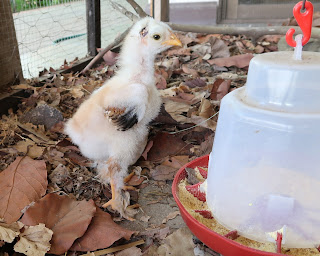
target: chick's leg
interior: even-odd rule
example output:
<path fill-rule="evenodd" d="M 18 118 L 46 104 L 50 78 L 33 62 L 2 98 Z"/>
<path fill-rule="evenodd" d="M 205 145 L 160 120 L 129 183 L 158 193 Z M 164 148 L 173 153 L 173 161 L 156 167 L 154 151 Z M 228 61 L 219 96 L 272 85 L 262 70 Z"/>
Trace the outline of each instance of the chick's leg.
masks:
<path fill-rule="evenodd" d="M 103 205 L 101 206 L 104 208 L 108 208 L 106 207 L 111 206 L 113 209 L 112 204 L 113 206 L 114 202 L 116 199 L 117 198 L 116 195 L 115 185 L 112 179 L 111 179 L 110 183 L 112 196 L 111 200 L 110 200 L 106 203 Z"/>
<path fill-rule="evenodd" d="M 120 197 L 122 196 L 118 194 L 120 193 L 118 192 L 120 191 L 116 190 L 116 186 L 114 182 L 113 181 L 112 179 L 110 182 L 112 196 L 111 200 L 110 200 L 106 203 L 103 205 L 101 206 L 104 208 L 108 208 L 106 207 L 111 206 L 113 210 L 116 207 L 112 207 L 115 205 L 115 201 Z M 132 186 L 123 186 L 122 189 L 125 190 L 133 190 L 136 189 Z"/>
<path fill-rule="evenodd" d="M 126 169 L 121 167 L 119 163 L 110 158 L 106 163 L 105 168 L 100 169 L 100 176 L 104 175 L 109 177 L 111 188 L 112 196 L 111 200 L 102 206 L 105 208 L 111 206 L 112 209 L 119 212 L 121 216 L 131 221 L 135 220 L 131 217 L 137 212 L 132 209 L 128 207 L 130 203 L 130 195 L 127 191 L 122 191 L 123 185 L 123 177 L 126 173 Z"/>
<path fill-rule="evenodd" d="M 112 198 L 106 203 L 101 207 L 106 208 L 110 206 L 111 206 L 112 209 L 119 212 L 121 216 L 131 221 L 133 221 L 136 219 L 132 218 L 136 212 L 134 209 L 129 206 L 130 200 L 130 194 L 127 192 L 121 190 L 123 189 L 117 187 L 114 180 L 112 179 L 111 178 L 110 182 L 112 194 Z"/>

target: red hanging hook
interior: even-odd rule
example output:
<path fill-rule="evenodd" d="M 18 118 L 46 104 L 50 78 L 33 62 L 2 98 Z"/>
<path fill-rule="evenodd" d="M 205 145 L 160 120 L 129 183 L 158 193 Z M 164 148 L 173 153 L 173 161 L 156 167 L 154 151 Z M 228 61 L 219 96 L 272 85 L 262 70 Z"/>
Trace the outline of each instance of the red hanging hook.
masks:
<path fill-rule="evenodd" d="M 296 19 L 298 24 L 302 31 L 303 35 L 302 43 L 303 47 L 310 39 L 311 35 L 312 24 L 313 18 L 313 6 L 311 2 L 307 1 L 306 0 L 305 6 L 305 10 L 306 11 L 302 12 L 302 8 L 303 2 L 301 1 L 294 6 L 293 10 L 293 14 Z M 286 36 L 286 40 L 288 44 L 292 47 L 296 47 L 296 43 L 294 39 L 293 38 L 293 34 L 295 33 L 295 29 L 292 28 L 287 31 Z"/>

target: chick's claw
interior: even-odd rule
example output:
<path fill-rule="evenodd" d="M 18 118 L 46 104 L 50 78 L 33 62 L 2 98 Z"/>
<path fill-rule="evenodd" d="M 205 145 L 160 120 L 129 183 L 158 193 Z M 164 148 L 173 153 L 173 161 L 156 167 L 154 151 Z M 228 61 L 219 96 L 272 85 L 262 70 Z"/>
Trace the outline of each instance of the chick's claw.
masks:
<path fill-rule="evenodd" d="M 136 191 L 137 189 L 133 186 L 126 186 L 128 185 L 124 186 L 123 187 L 122 189 L 126 191 L 129 190 L 131 190 Z"/>
<path fill-rule="evenodd" d="M 115 211 L 119 212 L 122 217 L 130 221 L 134 221 L 136 220 L 132 217 L 135 213 L 131 210 L 135 210 L 130 208 L 130 206 L 125 208 L 124 208 L 122 203 L 121 200 L 117 199 L 112 199 L 110 200 L 101 207 L 106 208 L 110 206 L 111 206 L 111 209 Z"/>
<path fill-rule="evenodd" d="M 132 217 L 138 212 L 134 209 L 129 207 L 130 201 L 130 195 L 128 192 L 116 189 L 113 182 L 111 182 L 112 198 L 111 200 L 110 200 L 101 207 L 106 208 L 110 206 L 112 210 L 119 212 L 121 216 L 122 217 L 128 220 L 132 221 L 136 220 Z"/>

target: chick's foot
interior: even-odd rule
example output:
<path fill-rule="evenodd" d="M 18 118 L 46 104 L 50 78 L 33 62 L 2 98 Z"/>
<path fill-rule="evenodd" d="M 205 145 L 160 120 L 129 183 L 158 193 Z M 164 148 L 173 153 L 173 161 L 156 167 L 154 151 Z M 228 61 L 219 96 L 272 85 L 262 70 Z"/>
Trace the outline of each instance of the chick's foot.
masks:
<path fill-rule="evenodd" d="M 120 190 L 119 191 L 115 190 L 112 190 L 112 199 L 101 207 L 106 208 L 110 206 L 112 210 L 119 212 L 121 216 L 122 217 L 128 220 L 132 221 L 136 220 L 132 217 L 139 211 L 129 206 L 130 202 L 130 195 L 128 192 Z"/>

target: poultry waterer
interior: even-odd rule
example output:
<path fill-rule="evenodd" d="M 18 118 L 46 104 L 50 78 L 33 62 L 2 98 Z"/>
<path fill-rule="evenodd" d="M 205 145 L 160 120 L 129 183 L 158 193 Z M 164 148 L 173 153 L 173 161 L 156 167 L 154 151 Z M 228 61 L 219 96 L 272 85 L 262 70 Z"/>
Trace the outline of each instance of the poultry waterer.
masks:
<path fill-rule="evenodd" d="M 213 149 L 210 155 L 206 192 L 207 203 L 212 212 L 215 219 L 230 230 L 237 230 L 240 235 L 261 242 L 274 242 L 280 233 L 282 237 L 282 245 L 289 248 L 302 248 L 320 246 L 320 147 L 320 53 L 310 52 L 303 52 L 301 60 L 295 59 L 292 52 L 274 52 L 255 56 L 251 61 L 246 86 L 229 93 L 222 100 Z M 296 39 L 299 47 L 302 40 Z M 311 8 L 307 1 L 306 9 Z"/>

